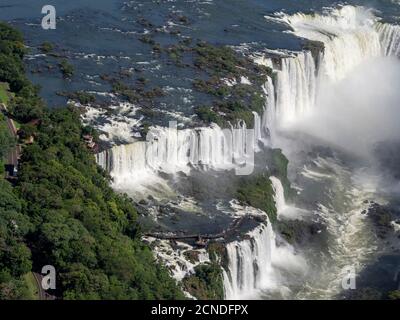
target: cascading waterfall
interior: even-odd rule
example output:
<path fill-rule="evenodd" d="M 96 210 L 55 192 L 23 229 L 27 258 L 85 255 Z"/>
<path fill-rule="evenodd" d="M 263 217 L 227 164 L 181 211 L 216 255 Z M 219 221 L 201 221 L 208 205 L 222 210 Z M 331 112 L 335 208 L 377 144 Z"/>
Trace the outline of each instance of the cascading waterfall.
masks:
<path fill-rule="evenodd" d="M 274 265 L 279 259 L 279 252 L 276 247 L 276 236 L 269 220 L 267 216 L 266 224 L 262 224 L 248 234 L 249 238 L 241 241 L 234 241 L 226 245 L 228 260 L 227 270 L 223 269 L 225 299 L 232 300 L 254 297 L 262 290 L 276 289 L 277 285 L 276 273 L 274 271 Z M 269 177 L 272 183 L 275 191 L 275 199 L 278 218 L 286 208 L 286 204 L 284 194 L 283 187 L 279 179 L 275 177 Z M 289 258 L 293 257 L 292 252 L 286 250 L 284 258 Z"/>
<path fill-rule="evenodd" d="M 153 138 L 146 142 L 138 141 L 128 145 L 117 146 L 96 156 L 98 163 L 110 172 L 114 179 L 135 181 L 146 172 L 162 171 L 171 173 L 179 171 L 188 171 L 191 166 L 200 168 L 229 169 L 241 163 L 249 151 L 258 151 L 258 141 L 266 142 L 273 147 L 276 130 L 296 122 L 298 118 L 314 111 L 318 97 L 318 90 L 322 82 L 342 80 L 354 67 L 371 58 L 387 55 L 399 55 L 400 43 L 400 27 L 381 23 L 377 21 L 372 12 L 361 7 L 345 6 L 339 9 L 331 10 L 327 15 L 307 15 L 299 13 L 290 16 L 281 14 L 279 19 L 290 25 L 295 35 L 324 43 L 325 49 L 316 59 L 310 51 L 297 53 L 289 57 L 282 58 L 279 69 L 275 69 L 277 76 L 276 82 L 269 78 L 263 88 L 267 99 L 264 113 L 261 117 L 254 112 L 254 130 L 251 140 L 243 124 L 234 129 L 222 129 L 215 125 L 209 128 L 178 130 L 158 127 L 152 130 Z M 262 59 L 264 64 L 273 65 L 269 59 Z"/>
<path fill-rule="evenodd" d="M 114 179 L 121 179 L 114 182 L 118 183 L 123 179 L 129 180 L 136 176 L 136 181 L 141 179 L 136 175 L 143 177 L 149 172 L 145 162 L 146 146 L 145 142 L 136 142 L 131 144 L 121 145 L 102 152 L 96 155 L 97 163 L 111 174 Z"/>
<path fill-rule="evenodd" d="M 274 120 L 276 117 L 276 108 L 275 95 L 275 91 L 272 79 L 269 77 L 266 83 L 263 88 L 265 94 L 266 100 L 266 104 L 264 112 L 262 116 L 261 125 L 261 130 L 265 137 L 268 137 L 267 143 L 272 147 L 275 139 L 275 124 Z"/>
<path fill-rule="evenodd" d="M 305 114 L 307 112 L 314 106 L 316 95 L 316 87 L 317 83 L 316 68 L 315 62 L 311 52 L 303 52 L 305 53 L 300 53 L 294 58 L 286 58 L 282 59 L 282 68 L 278 75 L 276 90 L 277 96 L 276 105 L 276 118 L 279 119 L 279 125 L 284 126 L 295 121 L 299 115 Z"/>
<path fill-rule="evenodd" d="M 269 80 L 264 89 L 269 100 L 266 107 L 267 114 L 263 115 L 263 125 L 268 127 L 271 138 L 275 133 L 275 125 L 281 128 L 289 124 L 295 122 L 300 116 L 304 116 L 315 108 L 318 97 L 318 89 L 322 82 L 327 81 L 335 82 L 341 80 L 354 68 L 368 59 L 381 56 L 398 54 L 398 28 L 379 24 L 370 12 L 361 8 L 348 6 L 333 11 L 329 16 L 315 15 L 311 16 L 300 14 L 281 18 L 292 27 L 296 35 L 315 41 L 323 42 L 325 48 L 316 59 L 310 51 L 302 52 L 290 57 L 282 58 L 279 69 L 275 69 L 278 77 L 274 84 Z M 224 286 L 226 299 L 239 299 L 254 296 L 258 291 L 272 288 L 276 282 L 273 264 L 274 259 L 278 256 L 275 244 L 275 235 L 269 222 L 267 226 L 262 225 L 249 234 L 250 238 L 242 241 L 236 241 L 227 245 L 228 261 L 227 270 L 224 270 Z M 275 193 L 275 200 L 279 217 L 287 208 L 285 201 L 283 187 L 279 179 L 270 177 Z M 272 65 L 268 58 L 257 62 L 266 65 Z"/>
<path fill-rule="evenodd" d="M 269 220 L 265 213 L 265 223 L 263 223 L 247 234 L 246 238 L 240 241 L 231 242 L 226 245 L 227 259 L 227 264 L 223 266 L 223 279 L 225 299 L 231 300 L 256 298 L 269 293 L 277 293 L 284 298 L 288 294 L 290 294 L 290 290 L 285 286 L 281 272 L 287 275 L 290 274 L 296 278 L 300 275 L 304 275 L 307 269 L 307 264 L 301 255 L 298 255 L 293 248 L 282 239 L 279 240 L 279 246 L 276 245 L 276 235 Z M 285 211 L 287 206 L 285 201 L 283 187 L 278 178 L 270 177 L 275 187 L 276 193 L 275 199 L 278 219 Z"/>
<path fill-rule="evenodd" d="M 339 9 L 332 9 L 326 14 L 307 15 L 300 13 L 292 15 L 280 14 L 276 17 L 265 17 L 269 19 L 278 20 L 290 26 L 293 34 L 306 39 L 323 43 L 324 48 L 319 57 L 314 57 L 310 51 L 297 53 L 292 57 L 281 58 L 281 67 L 274 69 L 277 73 L 277 80 L 274 84 L 274 90 L 277 95 L 274 119 L 269 118 L 268 127 L 274 127 L 283 128 L 294 123 L 301 117 L 306 116 L 315 109 L 320 87 L 325 84 L 342 80 L 356 67 L 370 59 L 383 56 L 400 56 L 400 27 L 379 22 L 372 12 L 362 7 L 345 6 Z"/>
<path fill-rule="evenodd" d="M 375 27 L 378 32 L 380 36 L 380 40 L 385 54 L 387 56 L 400 56 L 400 26 L 395 26 L 388 24 L 381 23 L 377 23 Z"/>
<path fill-rule="evenodd" d="M 225 299 L 232 300 L 253 296 L 259 290 L 266 289 L 273 286 L 274 282 L 272 263 L 272 257 L 275 251 L 275 234 L 269 221 L 268 220 L 266 226 L 264 223 L 248 234 L 250 238 L 242 241 L 237 241 L 229 243 L 226 247 L 228 258 L 228 263 L 227 270 L 223 270 Z"/>
<path fill-rule="evenodd" d="M 172 128 L 155 127 L 148 133 L 146 141 L 138 141 L 131 144 L 116 146 L 97 155 L 97 163 L 108 171 L 114 179 L 115 184 L 137 183 L 139 179 L 158 172 L 175 173 L 179 171 L 188 172 L 193 167 L 201 169 L 238 169 L 253 161 L 254 153 L 257 149 L 259 140 L 264 136 L 260 117 L 255 112 L 254 117 L 254 130 L 248 130 L 243 122 L 237 128 L 223 129 L 216 125 L 200 128 L 179 130 Z"/>
<path fill-rule="evenodd" d="M 270 178 L 275 194 L 274 198 L 276 207 L 277 208 L 278 218 L 279 220 L 279 217 L 287 208 L 286 202 L 284 194 L 284 190 L 283 186 L 281 182 L 278 178 L 271 176 Z"/>
<path fill-rule="evenodd" d="M 342 79 L 356 66 L 367 59 L 373 57 L 381 56 L 381 46 L 379 34 L 374 28 L 376 20 L 371 11 L 361 7 L 345 6 L 341 8 L 333 10 L 325 15 L 313 15 L 297 14 L 290 16 L 284 16 L 283 20 L 291 26 L 295 35 L 314 41 L 318 41 L 324 43 L 325 49 L 321 63 L 322 74 L 332 81 L 337 81 Z"/>
<path fill-rule="evenodd" d="M 318 112 L 317 108 L 324 107 L 318 104 L 320 89 L 330 84 L 343 80 L 358 66 L 364 63 L 380 57 L 395 56 L 400 57 L 400 27 L 379 22 L 372 12 L 360 7 L 347 6 L 331 11 L 324 15 L 312 14 L 314 15 L 296 14 L 291 16 L 280 14 L 279 20 L 289 24 L 294 34 L 300 37 L 323 43 L 324 49 L 317 58 L 307 51 L 295 54 L 291 57 L 285 57 L 281 59 L 281 63 L 273 65 L 277 78 L 273 83 L 276 96 L 275 107 L 271 108 L 274 112 L 274 116 L 267 118 L 269 128 L 285 129 L 288 125 L 296 123 L 300 117 L 306 117 L 309 112 Z M 338 219 L 339 225 L 334 221 L 328 221 L 328 228 L 336 239 L 339 232 L 345 231 L 339 237 L 330 250 L 333 260 L 330 265 L 328 280 L 317 290 L 310 287 L 305 289 L 306 294 L 300 294 L 299 297 L 311 297 L 316 292 L 322 297 L 332 297 L 340 291 L 336 281 L 343 276 L 341 269 L 346 262 L 360 263 L 374 248 L 373 242 L 366 236 L 365 225 L 359 214 L 361 208 L 357 206 L 353 211 L 334 218 L 330 215 L 322 215 L 328 219 Z M 271 177 L 275 193 L 275 199 L 278 211 L 282 216 L 282 211 L 286 211 L 282 185 L 278 179 Z M 227 298 L 231 293 L 231 287 L 227 286 Z M 357 241 L 357 249 L 353 249 L 351 244 Z M 362 202 L 362 197 L 356 196 L 357 201 Z M 349 219 L 350 223 L 343 224 L 344 219 Z M 232 295 L 240 298 L 240 292 Z M 247 276 L 250 281 L 254 281 L 252 277 Z M 265 272 L 270 275 L 270 270 Z M 249 287 L 243 284 L 243 288 Z M 243 276 L 238 279 L 247 278 Z M 251 259 L 251 255 L 246 258 Z"/>

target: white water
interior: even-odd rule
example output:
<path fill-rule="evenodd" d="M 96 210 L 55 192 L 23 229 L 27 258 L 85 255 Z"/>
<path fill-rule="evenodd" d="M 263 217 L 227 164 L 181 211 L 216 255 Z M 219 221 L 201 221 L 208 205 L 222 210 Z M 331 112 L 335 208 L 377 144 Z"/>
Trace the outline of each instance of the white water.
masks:
<path fill-rule="evenodd" d="M 276 116 L 277 126 L 283 127 L 296 121 L 298 117 L 308 113 L 314 107 L 316 96 L 316 91 L 317 79 L 315 62 L 310 52 L 305 52 L 297 55 L 297 58 L 288 58 L 282 59 L 282 68 L 278 75 L 278 78 L 276 88 L 277 97 L 276 106 Z"/>
<path fill-rule="evenodd" d="M 181 242 L 177 242 L 176 249 L 173 248 L 168 240 L 161 240 L 150 237 L 144 237 L 144 240 L 150 243 L 153 243 L 153 250 L 158 260 L 162 262 L 167 268 L 171 273 L 174 279 L 180 281 L 186 276 L 194 273 L 195 266 L 209 262 L 210 262 L 210 258 L 208 252 L 204 249 L 195 249 L 191 246 L 185 243 Z M 189 261 L 188 257 L 185 254 L 188 253 L 193 253 L 196 257 L 195 261 Z"/>
<path fill-rule="evenodd" d="M 381 42 L 384 49 L 384 54 L 388 56 L 400 56 L 400 26 L 395 26 L 387 24 L 379 23 L 376 24 L 376 29 L 379 33 Z"/>
<path fill-rule="evenodd" d="M 257 290 L 265 289 L 275 287 L 272 266 L 272 256 L 275 251 L 275 235 L 269 222 L 265 225 L 261 225 L 248 234 L 250 238 L 249 240 L 237 241 L 228 244 L 226 248 L 229 262 L 228 271 L 223 270 L 224 282 L 224 286 L 225 298 L 230 300 L 253 296 Z"/>
<path fill-rule="evenodd" d="M 263 89 L 267 100 L 265 109 L 262 117 L 261 126 L 261 130 L 263 134 L 264 132 L 264 137 L 268 137 L 267 144 L 273 147 L 273 143 L 275 140 L 275 136 L 276 128 L 275 130 L 276 107 L 275 94 L 275 90 L 272 79 L 270 77 L 266 83 Z"/>
<path fill-rule="evenodd" d="M 274 198 L 277 211 L 278 215 L 278 219 L 283 212 L 286 211 L 287 207 L 284 194 L 284 189 L 281 182 L 278 178 L 271 176 L 270 178 L 275 194 Z"/>
<path fill-rule="evenodd" d="M 354 267 L 358 275 L 376 255 L 377 251 L 377 243 L 374 231 L 368 221 L 368 217 L 360 212 L 368 209 L 369 204 L 364 201 L 368 199 L 383 200 L 376 198 L 376 185 L 369 175 L 364 175 L 361 171 L 355 174 L 334 159 L 328 158 L 319 158 L 314 161 L 315 168 L 304 168 L 305 176 L 314 182 L 317 186 L 330 185 L 330 200 L 324 204 L 319 203 L 314 213 L 319 216 L 327 227 L 329 239 L 329 248 L 327 256 L 312 252 L 310 259 L 315 267 L 315 276 L 305 280 L 303 289 L 296 294 L 296 298 L 303 299 L 330 299 L 339 295 L 342 291 L 341 281 L 346 274 L 348 266 Z"/>
<path fill-rule="evenodd" d="M 227 270 L 223 269 L 224 287 L 225 299 L 232 300 L 258 298 L 265 295 L 276 294 L 280 297 L 288 297 L 290 294 L 290 290 L 285 283 L 283 272 L 303 276 L 307 271 L 307 264 L 302 256 L 298 255 L 291 246 L 281 239 L 278 247 L 276 244 L 276 235 L 269 220 L 267 215 L 263 213 L 266 218 L 266 224 L 262 224 L 247 234 L 248 239 L 232 242 L 226 245 L 228 260 Z M 271 180 L 276 188 L 276 194 L 275 198 L 278 218 L 286 213 L 288 207 L 285 202 L 283 187 L 279 179 L 271 176 Z"/>
<path fill-rule="evenodd" d="M 97 155 L 97 163 L 108 171 L 114 179 L 114 186 L 136 186 L 141 183 L 151 182 L 150 180 L 154 179 L 158 172 L 163 172 L 172 174 L 180 171 L 188 173 L 192 168 L 203 169 L 226 170 L 235 169 L 238 175 L 252 174 L 254 163 L 254 154 L 258 149 L 258 143 L 265 135 L 262 131 L 261 118 L 254 112 L 255 130 L 247 130 L 246 125 L 241 123 L 237 128 L 223 129 L 216 125 L 193 129 L 178 130 L 174 128 L 168 128 L 158 127 L 152 128 L 147 137 L 147 141 L 137 141 L 133 143 L 114 147 Z"/>
<path fill-rule="evenodd" d="M 115 103 L 112 105 L 107 107 L 108 111 L 105 109 L 88 106 L 84 106 L 86 112 L 81 116 L 83 124 L 89 125 L 97 119 L 107 118 L 106 123 L 96 124 L 96 128 L 100 133 L 99 138 L 103 141 L 125 143 L 131 143 L 139 136 L 138 132 L 143 116 L 137 116 L 138 107 L 130 103 L 125 102 L 119 103 Z M 109 115 L 109 109 L 113 110 L 112 115 Z M 79 107 L 84 107 L 78 103 L 74 103 Z"/>
<path fill-rule="evenodd" d="M 278 79 L 275 88 L 277 99 L 275 109 L 275 119 L 270 127 L 278 127 L 278 129 L 284 129 L 296 123 L 300 119 L 308 116 L 322 106 L 317 105 L 321 86 L 325 87 L 332 83 L 338 82 L 347 77 L 350 72 L 360 65 L 377 57 L 396 56 L 400 55 L 400 27 L 381 23 L 370 10 L 361 7 L 345 6 L 339 9 L 332 9 L 323 15 L 308 15 L 300 13 L 292 15 L 280 14 L 276 17 L 265 17 L 269 19 L 279 20 L 289 25 L 296 36 L 323 43 L 326 50 L 317 57 L 313 57 L 310 51 L 298 53 L 294 57 L 282 58 L 282 67 L 276 70 Z"/>
<path fill-rule="evenodd" d="M 243 124 L 229 130 L 223 130 L 216 125 L 209 128 L 203 128 L 179 130 L 158 127 L 151 130 L 153 135 L 148 142 L 137 141 L 127 145 L 117 146 L 97 156 L 99 164 L 110 172 L 115 185 L 134 186 L 147 181 L 149 177 L 160 171 L 174 173 L 180 171 L 187 172 L 193 167 L 204 169 L 209 168 L 219 170 L 238 168 L 252 162 L 253 151 L 258 151 L 258 141 L 274 146 L 277 131 L 287 128 L 308 116 L 316 112 L 321 86 L 326 87 L 329 82 L 337 83 L 363 62 L 376 57 L 399 54 L 400 42 L 400 27 L 380 23 L 371 11 L 359 7 L 345 6 L 331 11 L 324 15 L 307 15 L 299 13 L 291 16 L 281 14 L 278 19 L 290 25 L 295 35 L 315 41 L 324 42 L 325 52 L 318 57 L 313 57 L 311 52 L 303 52 L 282 59 L 281 68 L 277 72 L 277 80 L 274 86 L 270 78 L 265 85 L 264 90 L 267 100 L 264 113 L 261 117 L 254 112 L 254 130 L 251 134 Z M 259 62 L 270 66 L 273 64 L 267 59 L 259 58 Z M 252 169 L 243 170 L 242 174 L 250 174 Z"/>
<path fill-rule="evenodd" d="M 352 135 L 358 136 L 360 142 L 370 142 L 370 133 L 382 138 L 389 138 L 389 134 L 382 135 L 381 123 L 392 123 L 384 117 L 398 118 L 397 113 L 388 112 L 387 104 L 392 104 L 388 96 L 396 96 L 384 88 L 392 87 L 395 92 L 398 88 L 397 77 L 387 77 L 389 68 L 382 63 L 380 72 L 364 73 L 365 79 L 348 80 L 349 75 L 358 74 L 362 77 L 363 68 L 372 69 L 377 60 L 390 56 L 399 56 L 400 38 L 400 28 L 379 22 L 372 12 L 363 8 L 346 6 L 321 15 L 307 15 L 299 13 L 291 16 L 280 14 L 279 21 L 289 24 L 295 35 L 315 41 L 323 42 L 325 50 L 319 57 L 312 57 L 310 52 L 299 53 L 292 57 L 282 58 L 282 66 L 276 68 L 278 78 L 274 85 L 277 98 L 274 113 L 275 117 L 268 127 L 277 129 L 273 136 L 295 129 L 329 140 L 326 133 L 333 124 L 328 121 L 334 121 L 332 131 L 335 135 L 335 143 L 343 147 L 348 146 L 348 140 L 354 140 Z M 325 221 L 330 237 L 329 258 L 314 262 L 322 269 L 321 274 L 314 276 L 295 297 L 302 299 L 312 298 L 329 299 L 341 292 L 341 280 L 344 274 L 343 267 L 350 265 L 355 266 L 358 273 L 374 255 L 376 250 L 375 239 L 364 217 L 360 213 L 366 206 L 363 200 L 377 195 L 363 185 L 355 185 L 352 180 L 353 173 L 347 171 L 340 167 L 328 166 L 329 170 L 314 171 L 307 168 L 300 174 L 311 179 L 317 185 L 327 179 L 334 180 L 338 190 L 332 197 L 329 208 L 321 204 L 316 213 Z M 279 194 L 282 190 L 279 181 L 271 179 L 277 194 L 275 198 L 277 206 L 285 211 L 286 204 Z M 346 95 L 340 95 L 340 86 L 347 88 L 348 95 L 354 98 L 346 100 Z M 374 105 L 370 100 L 378 94 L 386 97 Z M 359 148 L 360 143 L 352 144 L 352 152 Z M 329 96 L 334 98 L 335 103 L 326 103 Z M 398 136 L 397 131 L 385 128 L 393 134 Z M 374 125 L 373 118 L 378 119 L 378 124 Z M 380 109 L 363 109 L 364 106 L 368 108 L 376 107 Z M 308 127 L 298 125 L 305 122 Z M 399 63 L 394 60 L 392 67 Z M 318 123 L 322 119 L 327 123 Z M 309 131 L 309 127 L 318 129 Z M 326 111 L 322 108 L 333 108 Z M 359 112 L 348 112 L 353 109 Z M 339 203 L 343 199 L 346 203 Z M 373 114 L 370 118 L 365 116 Z"/>
<path fill-rule="evenodd" d="M 363 62 L 376 57 L 399 54 L 400 44 L 400 27 L 381 23 L 370 10 L 361 7 L 345 6 L 339 9 L 331 9 L 325 14 L 306 15 L 301 13 L 292 15 L 278 14 L 279 20 L 290 25 L 295 35 L 324 43 L 325 52 L 318 57 L 313 57 L 310 51 L 297 53 L 292 57 L 282 58 L 281 68 L 277 72 L 277 79 L 275 86 L 269 78 L 264 88 L 267 99 L 264 115 L 260 116 L 254 112 L 255 130 L 251 135 L 244 125 L 238 125 L 236 129 L 224 130 L 215 125 L 209 128 L 179 130 L 158 127 L 151 130 L 152 136 L 147 142 L 137 141 L 127 145 L 117 146 L 97 156 L 98 163 L 110 172 L 115 184 L 136 184 L 140 181 L 146 181 L 149 175 L 159 171 L 170 173 L 181 171 L 188 172 L 191 167 L 219 169 L 231 169 L 245 164 L 251 160 L 252 151 L 258 151 L 258 141 L 266 142 L 268 137 L 270 145 L 274 145 L 276 131 L 287 127 L 312 113 L 318 112 L 316 104 L 318 100 L 321 86 L 326 87 L 329 82 L 337 82 L 343 79 L 353 70 Z M 258 58 L 258 62 L 272 66 L 270 59 Z"/>
<path fill-rule="evenodd" d="M 295 278 L 302 277 L 306 274 L 308 269 L 307 264 L 303 257 L 296 252 L 292 247 L 281 239 L 278 247 L 276 244 L 276 235 L 267 218 L 267 224 L 262 224 L 247 234 L 249 238 L 241 241 L 234 241 L 226 245 L 228 260 L 227 270 L 223 269 L 223 275 L 225 299 L 229 300 L 250 299 L 256 299 L 261 297 L 274 295 L 281 298 L 288 298 L 291 292 L 286 283 L 288 273 Z"/>

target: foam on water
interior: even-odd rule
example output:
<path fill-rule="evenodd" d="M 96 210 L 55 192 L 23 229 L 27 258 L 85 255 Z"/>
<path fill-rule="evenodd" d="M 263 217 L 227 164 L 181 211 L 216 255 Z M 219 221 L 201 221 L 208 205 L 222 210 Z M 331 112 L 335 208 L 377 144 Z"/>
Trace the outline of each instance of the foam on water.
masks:
<path fill-rule="evenodd" d="M 174 278 L 178 281 L 180 281 L 186 276 L 194 273 L 194 268 L 200 264 L 206 263 L 210 261 L 209 255 L 205 249 L 195 249 L 191 246 L 185 243 L 181 242 L 177 242 L 175 248 L 171 247 L 170 241 L 166 240 L 158 240 L 154 238 L 150 237 L 144 237 L 143 240 L 154 244 L 154 251 L 155 255 L 169 270 Z M 197 257 L 196 261 L 189 261 L 187 254 L 188 252 L 193 253 Z"/>
<path fill-rule="evenodd" d="M 321 271 L 312 278 L 305 281 L 304 288 L 296 294 L 296 298 L 303 299 L 329 299 L 338 295 L 342 292 L 342 280 L 347 274 L 347 267 L 354 267 L 358 274 L 377 253 L 377 240 L 366 215 L 360 213 L 368 209 L 369 204 L 366 200 L 373 198 L 377 200 L 376 195 L 376 187 L 370 177 L 364 176 L 364 180 L 369 180 L 369 184 L 359 184 L 360 180 L 355 177 L 353 172 L 345 168 L 333 158 L 319 158 L 314 161 L 318 168 L 318 172 L 326 172 L 319 175 L 318 184 L 325 183 L 331 185 L 330 192 L 330 200 L 326 204 L 319 203 L 317 209 L 314 213 L 321 218 L 327 228 L 329 239 L 328 255 L 320 257 L 317 261 L 313 261 L 312 264 L 317 264 Z M 304 175 L 305 177 L 314 180 L 313 176 Z M 311 170 L 305 168 L 302 172 Z"/>

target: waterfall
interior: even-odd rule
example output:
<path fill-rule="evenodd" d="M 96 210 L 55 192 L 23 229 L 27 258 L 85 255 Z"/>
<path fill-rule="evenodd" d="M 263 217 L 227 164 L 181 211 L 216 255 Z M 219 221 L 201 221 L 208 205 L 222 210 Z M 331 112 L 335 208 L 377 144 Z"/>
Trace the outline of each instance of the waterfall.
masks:
<path fill-rule="evenodd" d="M 267 225 L 262 224 L 254 230 L 248 234 L 250 238 L 245 240 L 232 242 L 227 245 L 228 264 L 227 269 L 223 271 L 225 298 L 229 300 L 239 299 L 253 296 L 258 290 L 267 289 L 273 285 L 274 281 L 272 263 L 272 257 L 275 251 L 275 235 L 272 229 L 271 225 L 268 220 Z"/>
<path fill-rule="evenodd" d="M 396 26 L 388 24 L 381 23 L 377 23 L 376 25 L 376 29 L 379 33 L 380 35 L 380 39 L 384 52 L 385 56 L 400 56 L 400 26 Z"/>
<path fill-rule="evenodd" d="M 129 144 L 116 146 L 97 155 L 98 164 L 108 171 L 114 179 L 115 184 L 130 182 L 135 185 L 141 178 L 160 171 L 173 174 L 180 171 L 188 173 L 192 168 L 222 170 L 235 169 L 238 175 L 251 173 L 254 165 L 254 152 L 258 150 L 258 143 L 263 135 L 260 117 L 255 112 L 254 117 L 254 124 L 255 130 L 247 130 L 245 123 L 241 123 L 237 128 L 222 129 L 216 125 L 209 127 L 179 130 L 173 127 L 155 127 L 148 133 L 146 141 L 139 141 Z"/>
<path fill-rule="evenodd" d="M 110 167 L 109 162 L 109 156 L 108 158 L 109 153 L 107 150 L 96 154 L 95 153 L 95 157 L 97 164 L 105 170 L 108 171 Z"/>
<path fill-rule="evenodd" d="M 321 72 L 324 77 L 332 81 L 337 81 L 342 79 L 352 70 L 362 62 L 369 58 L 380 56 L 382 51 L 379 34 L 374 28 L 376 20 L 371 11 L 361 7 L 345 6 L 339 9 L 335 9 L 325 14 L 308 15 L 302 14 L 295 14 L 291 16 L 284 16 L 283 20 L 290 25 L 295 35 L 313 41 L 323 42 L 325 48 L 321 63 Z"/>
<path fill-rule="evenodd" d="M 257 297 L 269 291 L 278 292 L 284 297 L 291 291 L 286 288 L 281 272 L 282 270 L 287 277 L 289 274 L 295 278 L 299 275 L 307 272 L 307 264 L 301 255 L 298 255 L 294 249 L 283 239 L 279 239 L 279 246 L 276 245 L 276 236 L 266 213 L 266 224 L 261 224 L 248 234 L 243 240 L 231 242 L 226 245 L 227 259 L 227 264 L 222 267 L 225 298 L 229 300 L 248 299 Z M 275 203 L 277 210 L 278 219 L 284 217 L 287 219 L 301 219 L 302 210 L 297 208 L 288 206 L 285 200 L 284 189 L 280 180 L 275 177 L 270 177 L 271 182 L 275 193 Z"/>
<path fill-rule="evenodd" d="M 323 44 L 324 48 L 319 57 L 313 57 L 311 50 L 293 54 L 293 56 L 281 58 L 281 65 L 274 69 L 277 75 L 277 79 L 274 84 L 274 91 L 276 95 L 275 108 L 270 106 L 269 110 L 274 110 L 274 114 L 267 119 L 268 128 L 284 128 L 296 122 L 300 117 L 304 117 L 315 111 L 317 107 L 319 88 L 326 83 L 339 81 L 343 79 L 356 67 L 364 62 L 377 57 L 394 56 L 400 56 L 400 26 L 391 25 L 379 22 L 378 18 L 374 16 L 372 11 L 362 7 L 344 6 L 338 9 L 331 9 L 323 14 L 308 15 L 300 13 L 292 15 L 280 14 L 266 19 L 278 20 L 290 26 L 292 33 L 296 36 Z M 271 64 L 267 59 L 257 58 L 256 63 Z"/>
<path fill-rule="evenodd" d="M 265 110 L 262 116 L 261 129 L 263 133 L 268 139 L 268 143 L 272 148 L 272 144 L 275 139 L 275 125 L 276 113 L 275 92 L 274 85 L 272 79 L 269 77 L 266 83 L 263 88 L 266 98 L 266 105 Z"/>
<path fill-rule="evenodd" d="M 299 13 L 292 15 L 281 14 L 279 19 L 290 25 L 295 35 L 324 44 L 325 49 L 318 58 L 309 51 L 295 53 L 288 57 L 282 57 L 278 68 L 274 69 L 277 75 L 276 80 L 268 79 L 263 88 L 266 98 L 266 105 L 263 115 L 254 114 L 254 130 L 250 134 L 243 123 L 234 128 L 222 129 L 215 125 L 208 128 L 202 128 L 179 130 L 158 127 L 151 130 L 149 142 L 138 141 L 129 145 L 117 146 L 97 156 L 98 163 L 110 172 L 114 178 L 127 177 L 134 183 L 143 173 L 161 171 L 171 173 L 179 171 L 187 172 L 193 167 L 204 169 L 231 169 L 245 164 L 248 156 L 254 151 L 258 151 L 258 141 L 273 146 L 277 130 L 294 123 L 299 119 L 315 111 L 320 86 L 328 81 L 336 82 L 342 79 L 354 68 L 368 59 L 388 55 L 398 55 L 400 47 L 400 27 L 380 23 L 372 12 L 361 7 L 345 6 L 339 9 L 331 9 L 328 13 L 309 15 Z M 275 66 L 269 58 L 258 57 L 256 62 L 271 67 Z"/>
<path fill-rule="evenodd" d="M 299 115 L 302 115 L 309 111 L 314 106 L 316 94 L 316 86 L 317 82 L 315 61 L 310 51 L 297 54 L 296 58 L 282 58 L 282 69 L 278 72 L 276 111 L 276 118 L 279 119 L 279 125 L 284 126 L 291 123 L 296 120 Z"/>
<path fill-rule="evenodd" d="M 266 224 L 261 224 L 252 231 L 248 233 L 246 239 L 239 241 L 235 241 L 227 244 L 226 248 L 228 260 L 227 266 L 223 267 L 223 275 L 225 299 L 231 300 L 248 299 L 259 296 L 262 291 L 283 289 L 282 284 L 279 284 L 279 275 L 276 268 L 280 265 L 284 269 L 293 271 L 297 271 L 305 268 L 305 263 L 300 256 L 296 256 L 291 247 L 286 244 L 282 244 L 280 248 L 276 248 L 276 236 L 267 215 L 266 216 Z M 270 177 L 275 193 L 275 200 L 278 216 L 286 209 L 283 186 L 278 178 L 274 177 Z"/>
<path fill-rule="evenodd" d="M 263 137 L 262 132 L 262 124 L 261 119 L 257 112 L 253 112 L 254 120 L 254 138 L 256 142 L 261 141 L 262 141 Z M 259 151 L 259 149 L 257 143 L 255 143 L 255 151 Z"/>
<path fill-rule="evenodd" d="M 118 184 L 124 181 L 128 181 L 133 180 L 138 181 L 145 177 L 149 173 L 149 169 L 146 166 L 145 158 L 146 150 L 146 146 L 145 142 L 140 141 L 130 144 L 121 145 L 108 150 L 106 150 L 96 155 L 97 163 L 104 169 L 109 172 L 114 179 L 116 179 L 115 183 Z"/>
<path fill-rule="evenodd" d="M 287 207 L 285 199 L 284 190 L 283 186 L 281 182 L 278 178 L 271 176 L 270 179 L 275 193 L 274 197 L 276 209 L 277 209 L 277 213 L 278 219 L 281 214 L 287 209 Z"/>
<path fill-rule="evenodd" d="M 117 146 L 97 156 L 98 163 L 115 177 L 128 174 L 134 181 L 140 172 L 159 171 L 169 172 L 188 171 L 191 167 L 219 169 L 230 169 L 245 163 L 250 150 L 257 151 L 259 140 L 272 146 L 277 130 L 295 122 L 300 118 L 315 111 L 318 98 L 318 93 L 322 83 L 339 81 L 362 62 L 375 57 L 391 55 L 399 55 L 400 45 L 400 27 L 379 22 L 372 12 L 362 7 L 344 6 L 338 9 L 330 9 L 327 13 L 308 15 L 300 13 L 292 15 L 280 14 L 279 19 L 290 26 L 294 35 L 324 44 L 325 50 L 317 57 L 310 51 L 295 53 L 288 57 L 283 57 L 275 71 L 277 75 L 276 80 L 268 79 L 263 88 L 267 99 L 263 115 L 254 114 L 254 134 L 249 134 L 244 123 L 236 128 L 222 129 L 215 125 L 209 128 L 178 130 L 157 127 L 151 131 L 152 138 L 145 142 L 138 141 L 129 145 Z M 256 62 L 271 67 L 275 66 L 269 58 L 258 57 Z"/>

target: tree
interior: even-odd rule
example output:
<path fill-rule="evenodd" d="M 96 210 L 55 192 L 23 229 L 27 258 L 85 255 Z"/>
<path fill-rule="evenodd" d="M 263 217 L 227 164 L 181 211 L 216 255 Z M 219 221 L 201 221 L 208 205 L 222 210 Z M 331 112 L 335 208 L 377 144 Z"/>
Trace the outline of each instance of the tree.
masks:
<path fill-rule="evenodd" d="M 0 113 L 0 160 L 4 158 L 12 147 L 15 146 L 15 140 L 11 134 L 10 133 L 6 123 L 5 120 L 4 116 Z"/>

